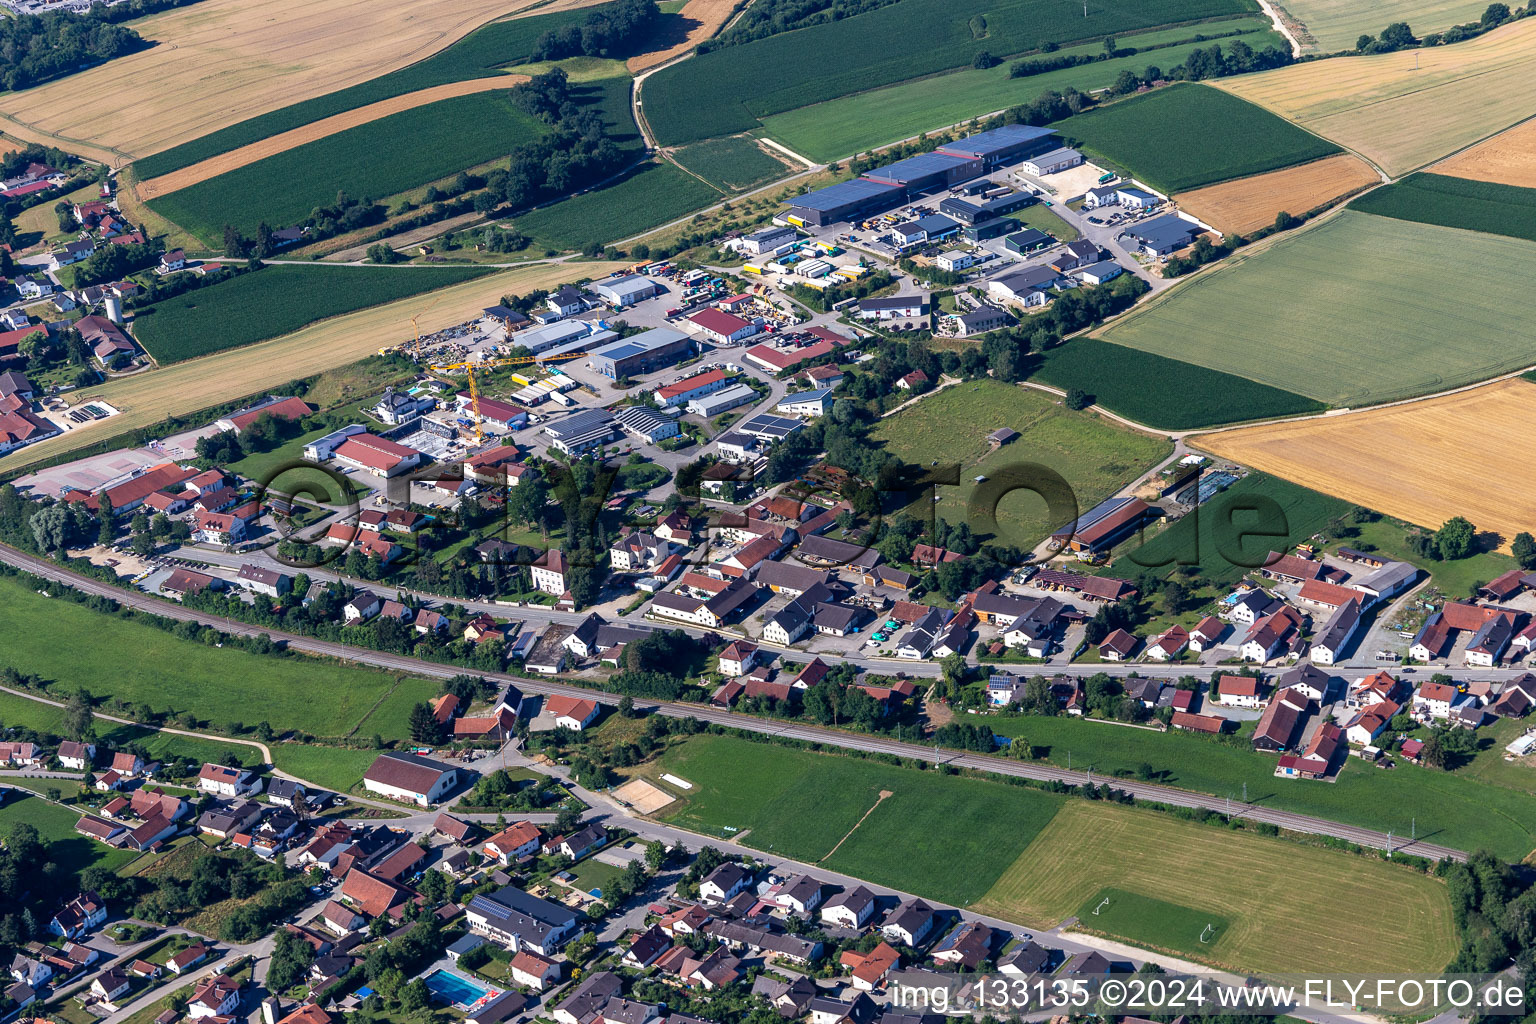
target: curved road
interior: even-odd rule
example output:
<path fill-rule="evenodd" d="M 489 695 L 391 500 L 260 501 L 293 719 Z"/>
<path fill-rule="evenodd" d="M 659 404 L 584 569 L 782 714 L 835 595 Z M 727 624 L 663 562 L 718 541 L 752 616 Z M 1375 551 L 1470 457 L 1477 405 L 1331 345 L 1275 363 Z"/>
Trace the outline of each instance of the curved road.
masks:
<path fill-rule="evenodd" d="M 840 731 L 795 723 L 785 723 L 683 702 L 661 702 L 653 710 L 672 717 L 690 718 L 765 735 L 772 735 L 1032 779 L 1078 785 L 1091 781 L 1108 782 L 1139 799 L 1230 814 L 1300 832 L 1334 837 L 1366 847 L 1387 848 L 1389 836 L 1385 833 L 1313 817 L 1172 788 L 1101 776 L 1093 781 L 1091 772 L 1074 771 Z M 0 561 L 89 594 L 109 597 L 128 607 L 180 620 L 201 622 L 234 635 L 253 636 L 266 634 L 295 650 L 443 680 L 461 673 L 459 668 L 258 627 L 122 590 L 8 547 L 0 546 Z M 535 680 L 504 673 L 484 673 L 486 678 L 514 684 L 529 692 L 587 698 L 607 704 L 617 703 L 621 695 L 548 680 Z M 1393 835 L 1391 850 L 1434 859 L 1465 860 L 1465 851 L 1421 841 L 1403 843 Z"/>

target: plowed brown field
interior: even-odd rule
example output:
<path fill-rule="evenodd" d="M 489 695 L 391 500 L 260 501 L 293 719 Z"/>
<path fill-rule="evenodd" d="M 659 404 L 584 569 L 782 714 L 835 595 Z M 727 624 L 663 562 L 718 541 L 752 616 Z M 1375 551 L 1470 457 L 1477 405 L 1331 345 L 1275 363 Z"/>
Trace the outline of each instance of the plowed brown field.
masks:
<path fill-rule="evenodd" d="M 147 201 L 239 168 L 256 161 L 399 112 L 450 98 L 499 89 L 509 89 L 528 80 L 528 76 L 514 74 L 450 83 L 391 98 L 328 117 L 215 156 L 201 162 L 141 183 L 138 187 L 139 199 Z"/>
<path fill-rule="evenodd" d="M 1536 119 L 1521 124 L 1428 168 L 1433 173 L 1515 186 L 1536 188 Z"/>
<path fill-rule="evenodd" d="M 1500 533 L 1505 551 L 1518 532 L 1536 529 L 1536 465 L 1528 458 L 1532 439 L 1524 426 L 1536 420 L 1536 383 L 1515 378 L 1440 398 L 1340 416 L 1252 427 L 1201 435 L 1197 445 L 1219 455 L 1419 525 L 1434 528 L 1456 515 L 1466 516 L 1478 529 Z M 1498 467 L 1491 479 L 1468 470 L 1473 466 Z"/>
<path fill-rule="evenodd" d="M 1219 184 L 1173 196 L 1184 210 L 1227 233 L 1247 233 L 1273 223 L 1277 214 L 1283 211 L 1299 216 L 1321 205 L 1379 181 L 1379 176 L 1365 162 L 1350 154 L 1341 154 L 1302 165 Z"/>
<path fill-rule="evenodd" d="M 419 60 L 451 44 L 484 22 L 534 6 L 539 0 L 393 0 L 204 0 L 135 23 L 136 31 L 159 44 L 33 89 L 0 98 L 0 114 L 5 132 L 32 141 L 58 145 L 117 163 L 154 153 L 265 112 L 362 82 Z M 567 5 L 546 5 L 540 12 Z"/>

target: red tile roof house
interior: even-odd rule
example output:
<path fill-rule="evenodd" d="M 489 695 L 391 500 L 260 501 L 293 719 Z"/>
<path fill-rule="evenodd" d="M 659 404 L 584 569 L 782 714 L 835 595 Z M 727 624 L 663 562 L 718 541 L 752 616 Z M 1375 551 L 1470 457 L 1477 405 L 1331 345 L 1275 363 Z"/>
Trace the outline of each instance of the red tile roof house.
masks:
<path fill-rule="evenodd" d="M 485 855 L 505 867 L 510 867 L 525 857 L 538 853 L 543 844 L 543 832 L 535 825 L 527 820 L 514 823 L 488 839 L 481 847 Z"/>
<path fill-rule="evenodd" d="M 544 713 L 553 717 L 557 726 L 580 732 L 598 716 L 599 706 L 594 700 L 576 698 L 560 695 L 550 695 L 544 702 Z"/>
<path fill-rule="evenodd" d="M 1221 674 L 1217 680 L 1216 691 L 1213 695 L 1216 702 L 1225 706 L 1249 708 L 1258 708 L 1264 705 L 1267 688 L 1261 679 L 1252 676 L 1231 674 Z"/>
<path fill-rule="evenodd" d="M 1227 630 L 1227 625 L 1215 616 L 1207 616 L 1198 623 L 1190 632 L 1190 648 L 1197 652 L 1202 652 L 1216 645 Z"/>
<path fill-rule="evenodd" d="M 419 465 L 423 457 L 421 452 L 371 434 L 364 433 L 351 436 L 335 449 L 334 457 L 341 462 L 366 470 L 376 476 L 391 477 L 412 469 Z"/>
<path fill-rule="evenodd" d="M 1187 630 L 1182 626 L 1175 624 L 1148 645 L 1144 654 L 1151 661 L 1168 661 L 1177 657 L 1188 647 L 1189 635 Z"/>
<path fill-rule="evenodd" d="M 1123 629 L 1116 629 L 1105 637 L 1098 646 L 1098 650 L 1101 660 L 1108 661 L 1123 661 L 1130 657 L 1135 650 L 1139 642 L 1137 638 Z"/>

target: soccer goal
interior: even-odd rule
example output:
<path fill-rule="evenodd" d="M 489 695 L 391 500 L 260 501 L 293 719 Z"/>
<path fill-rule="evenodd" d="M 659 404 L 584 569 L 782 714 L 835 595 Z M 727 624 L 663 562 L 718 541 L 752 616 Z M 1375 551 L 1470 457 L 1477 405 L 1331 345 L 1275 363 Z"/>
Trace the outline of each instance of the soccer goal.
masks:
<path fill-rule="evenodd" d="M 1093 912 L 1093 916 L 1098 916 L 1103 909 L 1110 904 L 1110 898 L 1106 897 L 1101 902 L 1095 909 Z"/>
<path fill-rule="evenodd" d="M 1208 923 L 1198 939 L 1202 943 L 1208 943 L 1214 935 L 1214 926 Z"/>

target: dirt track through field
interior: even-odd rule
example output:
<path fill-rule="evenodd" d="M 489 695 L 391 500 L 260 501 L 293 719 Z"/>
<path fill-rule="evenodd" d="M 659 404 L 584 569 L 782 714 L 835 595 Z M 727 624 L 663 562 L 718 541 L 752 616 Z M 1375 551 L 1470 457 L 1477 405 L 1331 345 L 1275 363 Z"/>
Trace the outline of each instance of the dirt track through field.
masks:
<path fill-rule="evenodd" d="M 729 18 L 735 6 L 735 0 L 689 0 L 679 12 L 683 18 L 698 24 L 688 31 L 686 38 L 665 49 L 645 53 L 629 58 L 626 65 L 629 71 L 636 74 L 669 61 L 687 52 L 700 41 L 712 37 Z"/>
<path fill-rule="evenodd" d="M 74 404 L 99 397 L 124 413 L 86 424 L 0 459 L 0 470 L 78 448 L 129 429 L 152 425 L 173 414 L 185 414 L 344 365 L 406 340 L 411 330 L 410 317 L 418 315 L 423 335 L 472 319 L 505 295 L 550 288 L 581 278 L 599 278 L 627 265 L 621 262 L 542 263 L 498 273 L 319 322 L 290 334 L 268 341 L 224 351 L 116 381 L 80 394 Z M 343 279 L 350 270 L 335 267 L 324 270 Z M 397 273 L 416 273 L 412 267 L 399 267 Z"/>
<path fill-rule="evenodd" d="M 1435 528 L 1453 516 L 1466 516 L 1480 531 L 1497 531 L 1506 551 L 1516 533 L 1533 529 L 1531 509 L 1536 506 L 1536 467 L 1528 457 L 1530 440 L 1523 426 L 1536 419 L 1536 383 L 1514 378 L 1443 397 L 1341 416 L 1236 429 L 1201 435 L 1194 443 L 1218 455 L 1424 527 Z M 1483 482 L 1467 470 L 1470 465 L 1497 467 L 1494 481 Z"/>
<path fill-rule="evenodd" d="M 1428 168 L 1432 173 L 1536 189 L 1536 120 L 1530 120 Z"/>
<path fill-rule="evenodd" d="M 1368 164 L 1353 155 L 1341 154 L 1310 163 L 1177 194 L 1173 197 L 1185 211 L 1225 232 L 1246 233 L 1274 223 L 1277 214 L 1283 211 L 1299 216 L 1323 204 L 1379 181 L 1378 175 Z"/>
<path fill-rule="evenodd" d="M 215 156 L 201 162 L 141 183 L 137 189 L 141 200 L 148 201 L 297 147 L 393 114 L 443 100 L 477 93 L 510 88 L 529 80 L 527 75 L 510 74 L 446 84 L 394 97 L 328 117 Z"/>

